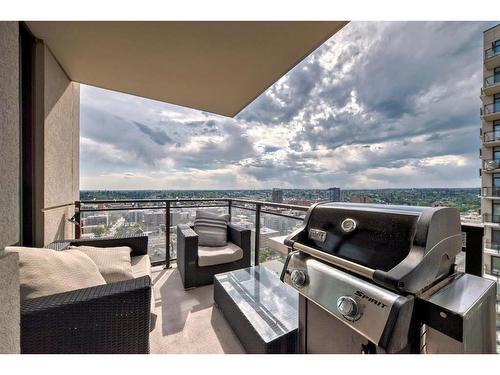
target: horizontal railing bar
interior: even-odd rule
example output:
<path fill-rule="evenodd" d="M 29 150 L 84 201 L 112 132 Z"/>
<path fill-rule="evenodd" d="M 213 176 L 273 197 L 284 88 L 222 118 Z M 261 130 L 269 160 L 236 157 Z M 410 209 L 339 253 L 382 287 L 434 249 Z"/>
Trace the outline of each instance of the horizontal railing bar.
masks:
<path fill-rule="evenodd" d="M 94 208 L 81 208 L 79 212 L 94 212 L 115 211 L 123 211 L 144 210 L 165 209 L 165 206 L 153 206 L 149 207 L 147 206 L 145 207 L 118 207 L 98 208 L 92 209 Z M 172 209 L 179 208 L 199 208 L 222 207 L 228 207 L 228 205 L 217 205 L 191 205 L 171 206 Z"/>
<path fill-rule="evenodd" d="M 171 206 L 171 209 L 178 208 L 201 208 L 218 207 L 228 207 L 227 203 L 226 205 L 189 205 L 175 206 Z"/>
<path fill-rule="evenodd" d="M 173 202 L 171 203 L 178 202 L 190 202 L 201 201 L 199 202 L 208 201 L 227 201 L 232 198 L 187 198 L 183 199 L 171 198 L 165 198 L 163 199 L 121 199 L 99 200 L 84 200 L 78 201 L 82 204 L 94 204 L 117 203 L 156 203 Z"/>
<path fill-rule="evenodd" d="M 102 200 L 86 200 L 76 201 L 82 204 L 92 204 L 127 203 L 164 203 L 169 202 L 173 203 L 178 202 L 212 202 L 223 201 L 230 202 L 228 201 L 251 204 L 253 205 L 258 204 L 262 206 L 291 209 L 302 211 L 307 211 L 309 207 L 305 206 L 282 203 L 268 202 L 264 201 L 254 200 L 239 198 L 192 198 L 180 199 L 168 198 L 166 199 L 146 199 Z"/>
<path fill-rule="evenodd" d="M 156 206 L 152 207 L 118 207 L 100 208 L 92 209 L 84 208 L 80 208 L 80 212 L 93 212 L 114 211 L 124 211 L 145 210 L 155 210 L 165 209 L 165 206 Z"/>

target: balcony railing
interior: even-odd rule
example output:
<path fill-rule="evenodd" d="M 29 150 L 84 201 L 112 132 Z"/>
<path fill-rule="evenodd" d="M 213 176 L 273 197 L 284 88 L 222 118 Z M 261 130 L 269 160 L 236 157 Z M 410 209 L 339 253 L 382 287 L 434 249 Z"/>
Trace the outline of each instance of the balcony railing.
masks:
<path fill-rule="evenodd" d="M 480 109 L 480 115 L 483 116 L 492 114 L 500 112 L 500 104 L 496 103 L 489 103 L 491 104 L 484 105 L 484 107 Z"/>
<path fill-rule="evenodd" d="M 265 265 L 275 261 L 283 262 L 286 255 L 273 250 L 267 243 L 271 237 L 288 235 L 303 222 L 308 206 L 285 204 L 234 198 L 201 199 L 103 200 L 92 200 L 76 201 L 76 237 L 91 236 L 102 236 L 148 234 L 149 253 L 153 265 L 163 264 L 170 268 L 170 262 L 176 259 L 176 225 L 180 223 L 190 223 L 196 214 L 190 210 L 202 209 L 217 210 L 231 215 L 231 222 L 252 230 L 252 238 L 253 264 L 263 263 Z M 482 264 L 483 230 L 482 226 L 461 223 L 464 235 L 463 250 L 466 254 L 465 261 L 465 272 L 482 276 Z M 491 219 L 485 214 L 485 219 L 500 221 L 500 216 L 495 216 Z M 147 219 L 146 212 L 150 215 Z"/>
<path fill-rule="evenodd" d="M 490 172 L 500 168 L 500 160 L 496 159 L 489 159 L 483 161 L 483 168 L 486 172 Z"/>
<path fill-rule="evenodd" d="M 483 221 L 489 223 L 500 223 L 500 215 L 492 214 L 483 214 Z"/>
<path fill-rule="evenodd" d="M 231 217 L 231 222 L 252 230 L 253 257 L 255 265 L 264 262 L 283 261 L 285 256 L 267 246 L 267 242 L 270 237 L 275 237 L 289 234 L 302 223 L 307 206 L 293 205 L 243 199 L 223 198 L 206 199 L 163 199 L 141 200 L 90 200 L 74 202 L 77 209 L 76 220 L 76 238 L 87 237 L 116 236 L 147 234 L 149 238 L 148 249 L 153 265 L 164 264 L 169 268 L 171 260 L 176 260 L 176 225 L 182 223 L 192 223 L 196 209 L 204 209 L 215 210 L 219 213 L 229 213 Z"/>
<path fill-rule="evenodd" d="M 483 187 L 482 190 L 482 196 L 485 197 L 500 197 L 500 187 Z"/>
<path fill-rule="evenodd" d="M 485 248 L 490 249 L 495 251 L 500 252 L 500 243 L 492 241 L 485 241 L 484 246 Z"/>
<path fill-rule="evenodd" d="M 500 47 L 496 47 L 498 46 L 490 48 L 486 50 L 485 51 L 485 59 L 489 59 L 498 55 L 500 55 Z"/>
<path fill-rule="evenodd" d="M 483 133 L 483 142 L 489 142 L 500 141 L 500 131 L 488 131 Z"/>
<path fill-rule="evenodd" d="M 484 79 L 484 83 L 483 87 L 485 88 L 498 84 L 500 84 L 500 74 L 494 74 L 494 75 L 487 77 Z"/>

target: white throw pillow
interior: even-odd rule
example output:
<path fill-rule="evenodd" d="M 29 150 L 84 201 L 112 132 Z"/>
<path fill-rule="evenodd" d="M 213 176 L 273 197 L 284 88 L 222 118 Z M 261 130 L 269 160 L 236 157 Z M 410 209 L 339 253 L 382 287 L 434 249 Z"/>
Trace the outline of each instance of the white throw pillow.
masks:
<path fill-rule="evenodd" d="M 15 252 L 19 254 L 20 290 L 22 300 L 45 296 L 85 288 L 106 284 L 95 263 L 85 254 L 77 250 L 56 251 L 51 249 L 19 247 L 6 247 L 5 252 Z"/>
<path fill-rule="evenodd" d="M 131 262 L 131 254 L 132 250 L 129 246 L 113 247 L 74 246 L 71 246 L 70 249 L 74 249 L 82 252 L 90 257 L 98 267 L 99 271 L 108 284 L 109 283 L 127 280 L 134 278 Z"/>

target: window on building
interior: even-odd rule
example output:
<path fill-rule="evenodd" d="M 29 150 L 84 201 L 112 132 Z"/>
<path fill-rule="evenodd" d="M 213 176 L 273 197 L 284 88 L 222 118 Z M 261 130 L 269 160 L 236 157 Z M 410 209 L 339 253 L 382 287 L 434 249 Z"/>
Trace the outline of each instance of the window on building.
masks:
<path fill-rule="evenodd" d="M 494 74 L 493 81 L 495 83 L 500 83 L 500 67 L 496 67 L 494 70 Z"/>
<path fill-rule="evenodd" d="M 497 146 L 493 148 L 493 160 L 497 161 L 498 163 L 500 160 L 500 146 Z"/>
<path fill-rule="evenodd" d="M 493 176 L 493 187 L 496 188 L 500 188 L 500 173 L 494 173 Z"/>
<path fill-rule="evenodd" d="M 491 274 L 499 276 L 500 274 L 500 257 L 491 255 Z"/>
<path fill-rule="evenodd" d="M 494 202 L 493 205 L 492 210 L 493 222 L 497 222 L 500 218 L 500 203 Z"/>
<path fill-rule="evenodd" d="M 500 230 L 492 230 L 491 245 L 491 247 L 495 248 L 500 247 Z"/>

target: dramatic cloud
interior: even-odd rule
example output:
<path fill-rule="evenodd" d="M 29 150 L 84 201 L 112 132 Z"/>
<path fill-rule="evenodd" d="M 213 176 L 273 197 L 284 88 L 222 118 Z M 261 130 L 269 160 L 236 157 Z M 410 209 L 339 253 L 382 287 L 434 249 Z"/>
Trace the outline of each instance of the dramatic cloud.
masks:
<path fill-rule="evenodd" d="M 81 138 L 81 186 L 85 189 L 212 189 L 290 187 L 298 188 L 339 186 L 347 188 L 418 187 L 473 187 L 479 185 L 479 94 L 482 76 L 482 33 L 491 23 L 469 22 L 352 22 L 276 83 L 233 119 L 82 85 Z"/>

